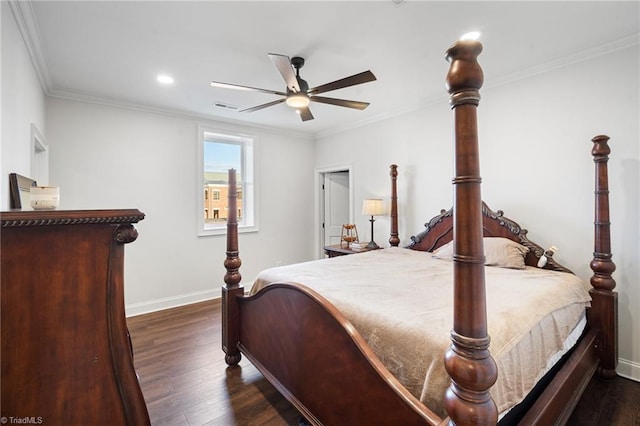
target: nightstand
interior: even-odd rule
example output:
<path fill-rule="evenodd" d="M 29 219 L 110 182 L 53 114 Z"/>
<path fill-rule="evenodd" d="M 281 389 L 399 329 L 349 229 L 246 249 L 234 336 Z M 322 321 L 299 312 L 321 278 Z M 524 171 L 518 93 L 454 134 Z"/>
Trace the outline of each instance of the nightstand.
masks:
<path fill-rule="evenodd" d="M 341 247 L 340 243 L 335 245 L 324 246 L 324 253 L 330 258 L 340 256 L 360 253 L 372 250 L 370 249 L 364 249 L 356 251 L 346 247 Z"/>

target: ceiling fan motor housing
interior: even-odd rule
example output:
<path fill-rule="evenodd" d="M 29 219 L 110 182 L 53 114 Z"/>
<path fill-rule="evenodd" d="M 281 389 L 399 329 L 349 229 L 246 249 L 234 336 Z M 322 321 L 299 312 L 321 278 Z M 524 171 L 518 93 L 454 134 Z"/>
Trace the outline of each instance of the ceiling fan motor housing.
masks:
<path fill-rule="evenodd" d="M 303 79 L 298 76 L 296 78 L 300 89 L 300 93 L 306 93 L 309 89 L 308 83 Z M 295 93 L 295 92 L 291 90 L 287 87 L 287 94 Z"/>
<path fill-rule="evenodd" d="M 295 68 L 296 72 L 296 79 L 301 92 L 306 93 L 309 89 L 308 83 L 303 79 L 299 75 L 300 68 L 304 66 L 305 61 L 304 58 L 296 56 L 296 57 L 291 58 L 291 65 Z M 287 92 L 288 94 L 291 92 L 288 88 Z"/>
<path fill-rule="evenodd" d="M 296 57 L 291 58 L 291 63 L 292 65 L 296 70 L 297 71 L 304 66 L 305 61 L 304 58 L 296 56 Z"/>

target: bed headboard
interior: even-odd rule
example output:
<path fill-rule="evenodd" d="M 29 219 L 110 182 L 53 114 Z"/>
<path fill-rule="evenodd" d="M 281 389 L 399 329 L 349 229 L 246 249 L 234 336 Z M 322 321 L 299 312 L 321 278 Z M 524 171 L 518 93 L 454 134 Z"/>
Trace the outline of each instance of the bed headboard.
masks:
<path fill-rule="evenodd" d="M 536 266 L 538 261 L 545 251 L 541 246 L 531 241 L 527 236 L 528 231 L 512 220 L 505 217 L 502 210 L 494 211 L 489 208 L 486 203 L 482 201 L 483 235 L 487 237 L 504 237 L 512 240 L 529 248 L 529 252 L 525 258 L 525 265 Z M 411 237 L 411 243 L 406 247 L 414 250 L 425 251 L 432 251 L 453 240 L 453 208 L 446 211 L 442 210 L 440 214 L 425 223 L 425 230 Z M 559 264 L 551 257 L 547 255 L 547 262 L 544 268 L 559 271 L 573 273 L 569 269 Z"/>
<path fill-rule="evenodd" d="M 529 248 L 529 252 L 525 258 L 525 264 L 531 266 L 537 266 L 539 259 L 545 252 L 542 246 L 529 240 L 527 236 L 527 230 L 522 228 L 517 222 L 505 217 L 502 210 L 492 211 L 486 203 L 482 202 L 483 236 L 488 237 L 504 237 L 512 240 Z M 453 240 L 453 208 L 446 210 L 441 210 L 440 214 L 434 217 L 425 224 L 425 230 L 412 237 L 407 248 L 420 251 L 432 251 Z M 398 235 L 397 186 L 398 170 L 397 164 L 390 164 L 391 186 L 391 226 L 389 243 L 393 247 L 397 247 L 400 242 Z M 547 262 L 543 268 L 553 270 L 572 273 L 572 271 L 556 262 L 551 255 L 547 254 Z"/>

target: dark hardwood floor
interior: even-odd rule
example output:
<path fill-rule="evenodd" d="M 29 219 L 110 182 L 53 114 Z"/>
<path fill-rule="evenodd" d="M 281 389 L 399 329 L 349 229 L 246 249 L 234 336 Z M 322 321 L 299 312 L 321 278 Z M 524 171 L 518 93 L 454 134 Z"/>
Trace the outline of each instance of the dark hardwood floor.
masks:
<path fill-rule="evenodd" d="M 640 426 L 640 383 L 621 377 L 617 377 L 611 381 L 595 378 L 591 381 L 573 413 L 568 424 L 577 426 L 590 425 Z"/>
<path fill-rule="evenodd" d="M 239 367 L 231 368 L 226 366 L 221 348 L 221 311 L 219 299 L 129 318 L 128 323 L 134 349 L 134 361 L 153 426 L 166 425 L 176 426 L 183 425 L 298 425 L 300 417 L 298 413 L 249 362 L 243 359 Z M 620 378 L 608 382 L 604 382 L 597 379 L 592 380 L 571 419 L 569 425 L 605 425 L 640 426 L 640 383 Z"/>

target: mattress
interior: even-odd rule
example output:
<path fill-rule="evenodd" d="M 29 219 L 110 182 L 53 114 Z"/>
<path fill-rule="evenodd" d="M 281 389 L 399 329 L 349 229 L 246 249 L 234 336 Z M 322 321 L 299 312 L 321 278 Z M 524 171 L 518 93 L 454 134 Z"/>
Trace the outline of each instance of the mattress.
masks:
<path fill-rule="evenodd" d="M 430 253 L 398 248 L 390 248 L 351 255 L 313 261 L 269 269 L 260 273 L 251 290 L 252 294 L 274 282 L 299 283 L 316 290 L 338 308 L 356 328 L 389 371 L 415 396 L 439 416 L 446 416 L 442 398 L 450 382 L 443 363 L 444 354 L 449 347 L 453 318 L 453 267 L 450 261 L 434 259 Z M 572 336 L 579 335 L 581 320 L 590 301 L 589 285 L 571 274 L 530 267 L 520 270 L 492 267 L 485 267 L 488 329 L 491 340 L 490 351 L 498 366 L 498 379 L 490 391 L 500 413 L 504 413 L 522 400 L 544 374 L 570 347 Z"/>

